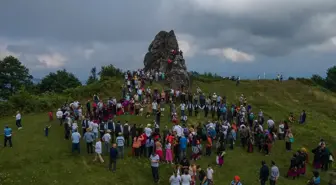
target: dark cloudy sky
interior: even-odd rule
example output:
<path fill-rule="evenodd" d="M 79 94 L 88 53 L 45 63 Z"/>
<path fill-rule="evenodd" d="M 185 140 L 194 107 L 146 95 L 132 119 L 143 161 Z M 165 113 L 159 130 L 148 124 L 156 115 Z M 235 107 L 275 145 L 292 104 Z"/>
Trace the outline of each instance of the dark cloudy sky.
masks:
<path fill-rule="evenodd" d="M 18 57 L 31 71 L 36 78 L 40 78 L 50 72 L 58 69 L 65 68 L 77 75 L 81 80 L 86 81 L 91 67 L 112 64 L 123 69 L 135 69 L 143 66 L 143 57 L 151 41 L 160 30 L 175 30 L 181 47 L 184 51 L 188 69 L 201 72 L 208 71 L 215 72 L 224 76 L 235 75 L 252 78 L 264 73 L 269 77 L 278 73 L 282 73 L 286 76 L 310 76 L 315 73 L 324 75 L 327 68 L 336 64 L 336 0 L 49 0 L 9 0 L 1 2 L 0 11 L 0 58 L 10 54 Z"/>

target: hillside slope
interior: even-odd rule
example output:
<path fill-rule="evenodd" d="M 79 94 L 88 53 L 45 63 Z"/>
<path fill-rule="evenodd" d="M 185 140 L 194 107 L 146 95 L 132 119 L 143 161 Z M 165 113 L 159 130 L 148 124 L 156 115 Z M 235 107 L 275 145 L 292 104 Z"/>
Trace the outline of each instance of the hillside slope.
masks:
<path fill-rule="evenodd" d="M 97 184 L 101 185 L 110 184 L 153 184 L 148 159 L 135 159 L 128 157 L 123 160 L 119 160 L 117 166 L 117 174 L 106 171 L 107 164 L 92 163 L 93 156 L 86 155 L 86 148 L 84 143 L 81 144 L 82 154 L 70 154 L 71 144 L 63 139 L 63 128 L 54 120 L 48 139 L 43 134 L 43 128 L 48 122 L 47 113 L 36 113 L 23 116 L 23 130 L 15 132 L 13 139 L 14 148 L 0 148 L 0 184 L 9 184 L 13 185 L 26 184 L 42 185 L 49 184 L 66 185 L 71 184 L 92 185 Z M 209 93 L 216 92 L 221 95 L 226 95 L 228 103 L 236 103 L 241 94 L 245 95 L 254 112 L 258 112 L 261 108 L 266 115 L 271 116 L 278 122 L 288 117 L 289 112 L 293 112 L 297 117 L 303 109 L 307 111 L 307 123 L 303 125 L 295 124 L 291 126 L 295 137 L 294 150 L 303 146 L 310 150 L 318 143 L 319 139 L 323 137 L 332 151 L 335 149 L 336 137 L 335 133 L 336 129 L 336 97 L 332 94 L 321 91 L 317 88 L 304 85 L 296 81 L 288 81 L 281 83 L 274 81 L 244 81 L 237 87 L 234 82 L 224 80 L 209 83 L 194 81 L 193 88 L 199 86 L 203 91 Z M 240 175 L 244 185 L 257 185 L 260 165 L 260 160 L 265 160 L 269 165 L 271 160 L 275 160 L 281 171 L 281 176 L 278 185 L 291 185 L 304 184 L 312 176 L 311 172 L 298 180 L 289 180 L 283 177 L 287 171 L 292 153 L 285 151 L 285 143 L 277 140 L 270 156 L 265 157 L 259 152 L 249 154 L 236 143 L 235 149 L 227 151 L 223 168 L 214 167 L 216 184 L 229 184 L 234 175 Z M 161 184 L 168 184 L 168 180 L 173 170 L 172 165 L 162 164 L 160 168 Z M 153 118 L 130 116 L 120 116 L 117 120 L 127 120 L 131 123 L 145 124 L 151 122 Z M 100 98 L 107 98 L 111 96 L 119 96 L 118 88 L 114 87 L 110 90 L 107 85 Z M 215 155 L 204 157 L 196 164 L 201 164 L 203 168 L 215 162 Z M 1 126 L 8 124 L 15 129 L 14 118 L 8 117 L 0 120 Z M 196 124 L 200 121 L 205 121 L 202 113 L 198 118 L 190 117 L 189 124 Z M 84 92 L 78 98 L 89 97 L 89 89 L 77 89 L 77 93 Z M 161 121 L 163 125 L 172 126 L 168 121 L 168 116 L 165 114 Z M 322 177 L 324 185 L 329 177 L 324 172 Z M 164 88 L 159 84 L 154 85 L 158 88 Z M 107 163 L 108 158 L 103 156 Z M 310 153 L 310 164 L 312 157 Z M 125 153 L 129 154 L 129 150 Z"/>

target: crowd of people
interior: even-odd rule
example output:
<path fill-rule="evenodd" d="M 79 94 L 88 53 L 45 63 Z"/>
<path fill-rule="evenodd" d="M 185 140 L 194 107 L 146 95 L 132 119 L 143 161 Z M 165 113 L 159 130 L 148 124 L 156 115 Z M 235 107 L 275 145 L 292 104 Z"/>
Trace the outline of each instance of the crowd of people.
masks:
<path fill-rule="evenodd" d="M 109 155 L 109 170 L 116 171 L 117 160 L 125 157 L 124 152 L 127 147 L 131 148 L 133 158 L 150 158 L 154 182 L 159 182 L 159 165 L 164 163 L 176 165 L 176 169 L 169 180 L 171 184 L 208 184 L 213 184 L 213 177 L 214 171 L 210 164 L 205 171 L 197 163 L 202 157 L 215 155 L 217 166 L 223 166 L 226 152 L 235 148 L 239 139 L 241 145 L 249 154 L 256 151 L 270 156 L 274 143 L 278 140 L 284 140 L 286 150 L 291 151 L 294 138 L 290 125 L 295 122 L 295 116 L 291 112 L 288 119 L 277 124 L 270 116 L 266 121 L 262 110 L 256 112 L 248 102 L 246 97 L 242 94 L 238 100 L 232 100 L 236 103 L 228 104 L 227 98 L 214 92 L 207 94 L 198 87 L 195 93 L 183 87 L 178 89 L 158 90 L 149 88 L 152 81 L 164 80 L 166 75 L 162 72 L 145 72 L 141 69 L 133 72 L 128 71 L 125 75 L 125 83 L 122 87 L 121 98 L 111 97 L 105 101 L 96 94 L 83 105 L 77 101 L 65 104 L 57 110 L 56 116 L 60 124 L 64 126 L 64 139 L 72 141 L 72 152 L 80 152 L 80 142 L 82 138 L 85 142 L 87 154 L 95 154 L 94 161 L 105 162 L 102 155 Z M 286 177 L 294 179 L 306 173 L 306 165 L 308 161 L 308 151 L 304 148 L 294 153 Z M 322 140 L 318 147 L 311 151 L 314 153 L 314 169 L 328 170 L 333 160 L 332 153 L 326 148 L 326 143 Z M 272 160 L 270 171 L 263 160 L 259 179 L 262 185 L 269 181 L 271 185 L 276 183 L 280 175 L 279 169 Z M 148 125 L 123 123 L 117 117 L 125 114 L 150 118 L 154 117 L 154 121 Z M 202 116 L 209 121 L 203 123 L 193 124 L 187 119 L 191 117 L 199 118 Z M 320 184 L 320 178 L 318 173 L 314 173 L 313 181 L 308 182 L 312 185 Z M 172 125 L 161 126 L 161 118 L 166 115 L 169 119 Z M 9 141 L 11 130 L 6 126 L 5 131 L 5 145 Z M 306 123 L 306 114 L 303 109 L 298 122 L 302 124 Z M 239 175 L 232 179 L 231 185 L 242 185 Z M 49 114 L 49 119 L 52 120 L 52 114 Z M 46 126 L 45 130 L 49 130 L 50 126 Z M 21 115 L 15 117 L 21 119 Z"/>

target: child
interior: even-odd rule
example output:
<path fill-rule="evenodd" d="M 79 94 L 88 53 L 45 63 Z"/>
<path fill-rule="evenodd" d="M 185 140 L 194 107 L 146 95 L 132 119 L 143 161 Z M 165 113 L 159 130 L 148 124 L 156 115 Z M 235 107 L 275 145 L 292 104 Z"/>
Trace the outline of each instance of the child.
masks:
<path fill-rule="evenodd" d="M 172 163 L 170 164 L 174 163 L 172 162 L 173 160 L 172 156 L 171 143 L 169 142 L 167 142 L 165 146 L 166 152 L 166 162 L 168 163 Z"/>
<path fill-rule="evenodd" d="M 53 114 L 51 110 L 49 113 L 48 111 L 49 120 L 50 122 L 53 121 Z"/>
<path fill-rule="evenodd" d="M 217 166 L 218 164 L 221 168 L 224 162 L 224 157 L 225 151 L 221 152 L 223 151 L 218 151 L 217 153 L 216 160 Z"/>
<path fill-rule="evenodd" d="M 44 130 L 45 132 L 45 136 L 48 137 L 49 129 L 51 128 L 51 124 L 50 126 L 46 125 Z"/>

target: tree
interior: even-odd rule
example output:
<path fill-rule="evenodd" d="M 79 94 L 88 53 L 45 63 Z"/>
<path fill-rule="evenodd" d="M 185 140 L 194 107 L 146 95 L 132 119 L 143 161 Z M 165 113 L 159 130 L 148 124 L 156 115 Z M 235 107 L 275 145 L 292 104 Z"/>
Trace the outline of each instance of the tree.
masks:
<path fill-rule="evenodd" d="M 123 73 L 121 69 L 116 68 L 111 64 L 107 66 L 102 66 L 100 73 L 99 71 L 100 79 L 102 79 L 103 80 L 110 77 L 122 77 L 123 75 Z"/>
<path fill-rule="evenodd" d="M 95 68 L 94 66 L 91 70 L 91 74 L 88 79 L 86 83 L 88 85 L 98 81 L 97 74 L 96 66 Z"/>
<path fill-rule="evenodd" d="M 63 70 L 59 70 L 55 73 L 50 73 L 45 77 L 42 79 L 39 85 L 41 93 L 42 92 L 47 92 L 47 91 L 51 92 L 55 92 L 59 93 L 64 91 L 66 89 L 70 88 L 74 88 L 82 85 L 78 78 L 73 74 L 68 72 L 64 69 Z"/>
<path fill-rule="evenodd" d="M 332 91 L 336 91 L 336 66 L 334 66 L 332 67 L 327 70 L 326 84 L 326 87 Z"/>
<path fill-rule="evenodd" d="M 24 66 L 18 59 L 12 56 L 8 56 L 1 60 L 0 61 L 0 99 L 7 99 L 12 95 L 19 89 L 28 85 L 32 84 L 32 77 L 29 72 L 29 69 Z"/>
<path fill-rule="evenodd" d="M 295 80 L 295 78 L 293 77 L 288 77 L 288 80 Z"/>
<path fill-rule="evenodd" d="M 318 85 L 325 87 L 326 83 L 325 79 L 320 76 L 321 75 L 314 74 L 313 76 L 312 74 L 311 80 Z"/>

